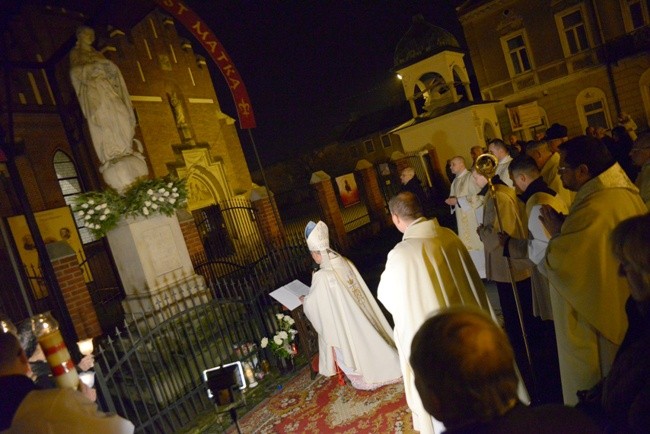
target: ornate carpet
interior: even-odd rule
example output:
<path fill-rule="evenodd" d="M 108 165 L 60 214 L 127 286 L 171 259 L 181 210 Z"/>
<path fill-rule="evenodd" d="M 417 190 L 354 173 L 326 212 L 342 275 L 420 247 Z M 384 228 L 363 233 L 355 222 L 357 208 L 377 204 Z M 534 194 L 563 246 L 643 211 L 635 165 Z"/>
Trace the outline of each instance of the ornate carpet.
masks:
<path fill-rule="evenodd" d="M 414 433 L 411 415 L 406 403 L 402 382 L 385 386 L 374 391 L 360 391 L 347 384 L 343 386 L 338 385 L 336 377 L 327 378 L 320 375 L 311 381 L 309 369 L 305 368 L 280 391 L 261 403 L 239 421 L 242 433 L 344 433 L 348 434 L 367 433 Z M 227 430 L 228 434 L 237 433 L 236 428 L 232 426 Z"/>

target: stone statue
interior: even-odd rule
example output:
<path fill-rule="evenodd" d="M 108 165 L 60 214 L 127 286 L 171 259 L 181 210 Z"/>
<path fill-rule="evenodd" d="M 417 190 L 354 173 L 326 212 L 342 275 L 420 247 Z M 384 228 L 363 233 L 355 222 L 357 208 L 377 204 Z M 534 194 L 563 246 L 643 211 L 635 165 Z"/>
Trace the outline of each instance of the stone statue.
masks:
<path fill-rule="evenodd" d="M 186 121 L 183 107 L 182 103 L 175 92 L 171 94 L 168 94 L 170 103 L 171 104 L 175 120 L 178 127 L 186 125 Z"/>
<path fill-rule="evenodd" d="M 101 163 L 99 169 L 108 185 L 121 192 L 138 178 L 148 174 L 148 169 L 143 157 L 141 143 L 134 138 L 135 130 L 135 116 L 126 85 L 117 66 L 92 47 L 95 37 L 93 29 L 81 26 L 77 31 L 77 43 L 70 54 L 70 77 L 83 113 L 87 120 L 92 140 L 97 156 Z M 133 146 L 134 140 L 138 146 L 138 151 L 134 151 Z"/>

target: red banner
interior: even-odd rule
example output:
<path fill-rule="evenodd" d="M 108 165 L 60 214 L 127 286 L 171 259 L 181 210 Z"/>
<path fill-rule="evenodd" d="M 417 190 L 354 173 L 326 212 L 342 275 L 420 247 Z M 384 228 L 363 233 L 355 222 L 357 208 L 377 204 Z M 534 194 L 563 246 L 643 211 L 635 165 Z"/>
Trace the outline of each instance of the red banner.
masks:
<path fill-rule="evenodd" d="M 233 63 L 223 47 L 214 34 L 200 18 L 200 17 L 185 5 L 177 0 L 157 0 L 158 4 L 186 27 L 202 45 L 210 55 L 213 60 L 218 66 L 230 89 L 238 114 L 241 129 L 248 129 L 256 127 L 255 119 L 251 103 L 244 83 Z"/>

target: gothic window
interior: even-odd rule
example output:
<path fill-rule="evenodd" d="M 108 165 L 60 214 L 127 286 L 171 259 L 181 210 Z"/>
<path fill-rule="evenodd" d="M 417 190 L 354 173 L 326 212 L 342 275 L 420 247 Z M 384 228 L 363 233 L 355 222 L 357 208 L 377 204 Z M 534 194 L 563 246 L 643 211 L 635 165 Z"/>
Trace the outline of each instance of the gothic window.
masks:
<path fill-rule="evenodd" d="M 63 151 L 57 151 L 54 156 L 53 163 L 60 189 L 67 205 L 73 205 L 75 198 L 83 192 L 74 163 Z M 84 220 L 75 214 L 74 217 L 81 239 L 84 244 L 89 243 L 96 240 L 88 228 L 86 228 Z"/>
<path fill-rule="evenodd" d="M 569 57 L 580 52 L 591 48 L 590 38 L 585 19 L 586 15 L 582 4 L 578 5 L 555 15 L 556 24 L 558 29 L 565 57 Z"/>
<path fill-rule="evenodd" d="M 508 69 L 511 77 L 530 71 L 533 67 L 525 31 L 523 30 L 507 35 L 501 38 L 501 44 L 505 56 Z"/>

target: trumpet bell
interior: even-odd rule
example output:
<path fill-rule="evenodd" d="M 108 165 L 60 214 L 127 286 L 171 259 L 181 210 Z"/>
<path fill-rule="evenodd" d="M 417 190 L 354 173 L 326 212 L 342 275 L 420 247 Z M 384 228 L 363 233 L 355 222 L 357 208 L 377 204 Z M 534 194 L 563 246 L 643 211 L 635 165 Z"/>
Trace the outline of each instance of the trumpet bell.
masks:
<path fill-rule="evenodd" d="M 481 175 L 490 180 L 495 176 L 498 163 L 498 159 L 493 155 L 489 153 L 484 153 L 477 157 L 476 161 L 474 166 L 476 171 Z"/>

